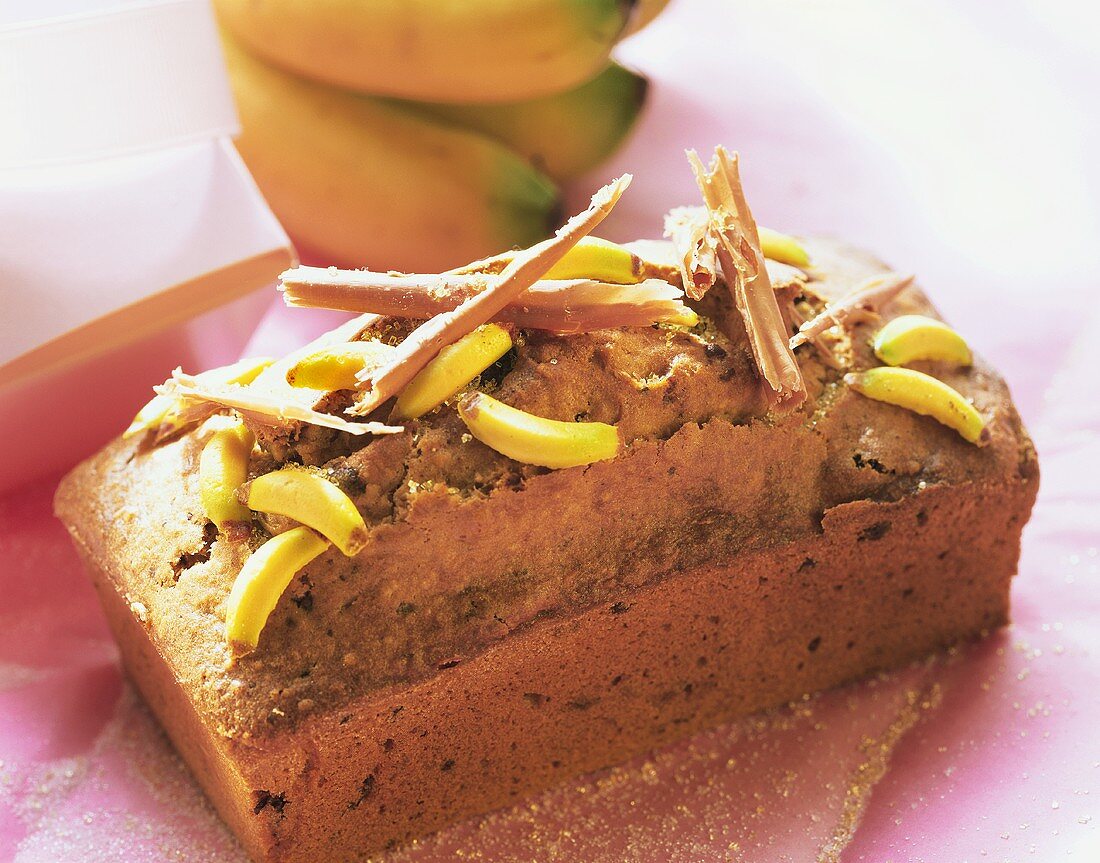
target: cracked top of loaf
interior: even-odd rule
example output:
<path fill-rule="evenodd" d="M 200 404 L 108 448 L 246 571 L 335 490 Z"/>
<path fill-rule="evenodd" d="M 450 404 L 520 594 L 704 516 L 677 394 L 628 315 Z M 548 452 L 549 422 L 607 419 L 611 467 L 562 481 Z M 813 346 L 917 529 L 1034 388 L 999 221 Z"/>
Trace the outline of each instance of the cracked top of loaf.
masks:
<path fill-rule="evenodd" d="M 199 453 L 210 432 L 204 424 L 157 446 L 140 439 L 117 440 L 66 477 L 57 494 L 56 509 L 108 585 L 125 598 L 206 722 L 227 737 L 263 737 L 318 713 L 338 711 L 350 701 L 435 674 L 517 631 L 599 604 L 629 602 L 630 593 L 664 577 L 690 577 L 693 568 L 728 564 L 744 551 L 787 544 L 820 534 L 826 512 L 857 500 L 886 504 L 934 485 L 1025 481 L 1036 475 L 1035 455 L 1002 380 L 979 359 L 969 369 L 917 363 L 973 401 L 990 430 L 988 446 L 976 447 L 933 419 L 862 397 L 842 383 L 843 372 L 877 365 L 868 342 L 875 326 L 857 322 L 836 344 L 846 369 L 828 368 L 808 344 L 795 351 L 809 396 L 797 410 L 781 415 L 768 411 L 740 318 L 722 286 L 690 304 L 702 317 L 698 327 L 632 327 L 566 335 L 518 330 L 513 352 L 474 383 L 505 403 L 547 418 L 614 423 L 626 445 L 615 459 L 557 472 L 513 461 L 471 437 L 451 402 L 405 426 L 401 434 L 356 437 L 308 425 L 289 433 L 262 431 L 249 475 L 264 474 L 289 461 L 318 466 L 352 498 L 371 530 L 367 547 L 352 559 L 331 548 L 298 573 L 271 616 L 254 653 L 233 658 L 224 639 L 226 597 L 244 561 L 266 536 L 288 526 L 269 516 L 245 543 L 220 537 L 203 514 L 197 479 Z M 886 268 L 868 255 L 832 241 L 806 240 L 813 265 L 804 301 L 814 310 Z M 936 312 L 915 286 L 890 303 L 884 316 Z M 386 318 L 360 337 L 394 339 L 407 332 L 407 324 Z"/>

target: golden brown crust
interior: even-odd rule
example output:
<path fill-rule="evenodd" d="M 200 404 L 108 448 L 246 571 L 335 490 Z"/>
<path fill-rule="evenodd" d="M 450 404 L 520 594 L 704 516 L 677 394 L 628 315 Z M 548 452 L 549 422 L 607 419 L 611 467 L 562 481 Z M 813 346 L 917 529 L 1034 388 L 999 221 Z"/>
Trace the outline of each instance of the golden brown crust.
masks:
<path fill-rule="evenodd" d="M 894 500 L 928 485 L 952 485 L 1012 475 L 1030 451 L 1003 384 L 985 367 L 937 370 L 936 374 L 970 397 L 989 419 L 994 444 L 982 453 L 933 420 L 851 394 L 828 369 L 815 372 L 815 410 L 775 422 L 752 421 L 761 408 L 747 348 L 730 339 L 650 330 L 626 330 L 567 337 L 529 335 L 496 395 L 511 405 L 548 418 L 614 422 L 630 446 L 623 456 L 605 464 L 555 473 L 519 465 L 470 440 L 450 409 L 327 464 L 372 521 L 374 538 L 367 551 L 351 561 L 332 551 L 306 570 L 276 612 L 253 669 L 273 696 L 265 704 L 203 689 L 220 726 L 235 732 L 266 727 L 266 714 L 277 708 L 292 718 L 299 696 L 320 703 L 406 676 L 431 673 L 440 657 L 501 636 L 507 630 L 492 618 L 471 617 L 449 622 L 393 612 L 398 605 L 438 602 L 441 614 L 464 591 L 495 592 L 498 616 L 508 621 L 545 612 L 549 600 L 539 582 L 553 571 L 591 570 L 590 551 L 615 570 L 641 524 L 662 524 L 675 546 L 675 530 L 710 518 L 705 512 L 738 513 L 737 547 L 767 542 L 772 535 L 813 530 L 825 509 L 858 498 Z M 194 468 L 206 434 L 201 429 L 155 449 L 140 441 L 117 442 L 69 476 L 58 494 L 59 511 L 125 588 L 148 606 L 184 679 L 195 668 L 223 663 L 222 605 L 246 549 L 225 541 L 207 542 Z M 816 286 L 827 295 L 842 295 L 873 271 L 874 264 L 818 243 L 814 259 L 834 262 Z M 378 633 L 384 646 L 347 669 L 334 644 L 354 642 L 365 624 Z M 865 335 L 856 334 L 849 359 L 858 367 L 875 364 Z M 508 595 L 515 573 L 540 560 L 548 570 Z M 416 550 L 425 535 L 433 536 L 433 572 L 422 573 Z M 922 297 L 911 292 L 896 303 L 896 313 L 931 310 Z M 540 529 L 544 511 L 559 512 L 561 528 L 550 535 Z M 604 575 L 601 590 L 613 592 L 638 583 Z M 304 614 L 293 601 L 303 596 L 309 582 L 314 611 Z M 577 548 L 557 548 L 558 537 L 568 529 Z M 707 493 L 716 474 L 736 478 Z M 611 524 L 591 524 L 592 511 L 604 512 Z M 359 606 L 367 595 L 378 597 L 352 615 L 341 609 Z M 179 562 L 207 555 L 210 559 L 182 569 Z M 672 560 L 682 549 L 662 549 L 659 559 Z M 530 536 L 525 545 L 510 546 L 508 536 Z M 437 644 L 419 643 L 431 631 Z M 609 487 L 618 499 L 604 502 Z"/>
<path fill-rule="evenodd" d="M 192 688 L 177 686 L 153 639 L 91 558 L 91 566 L 129 670 L 217 807 L 256 861 L 352 860 L 595 768 L 611 764 L 694 731 L 883 668 L 894 667 L 962 639 L 974 638 L 1006 621 L 1009 580 L 1017 562 L 1018 536 L 1034 497 L 1033 476 L 1006 481 L 935 487 L 893 503 L 857 501 L 829 509 L 820 531 L 741 555 L 733 567 L 687 566 L 650 585 L 607 597 L 575 615 L 549 615 L 520 626 L 475 656 L 454 656 L 432 676 L 348 699 L 339 709 L 312 712 L 305 721 L 260 740 L 222 737 L 192 709 Z"/>
<path fill-rule="evenodd" d="M 613 421 L 631 444 L 616 460 L 553 473 L 516 464 L 463 437 L 464 428 L 448 406 L 401 434 L 381 436 L 324 464 L 372 524 L 372 542 L 355 560 L 329 552 L 302 571 L 276 609 L 256 651 L 229 670 L 222 629 L 225 597 L 250 545 L 210 538 L 199 505 L 195 463 L 206 435 L 202 428 L 161 446 L 121 440 L 75 470 L 59 488 L 56 506 L 88 561 L 133 673 L 220 808 L 258 859 L 309 860 L 322 836 L 349 859 L 371 845 L 505 802 L 512 788 L 528 790 L 724 718 L 898 662 L 1003 621 L 1020 534 L 1037 487 L 1036 457 L 1002 382 L 988 367 L 928 368 L 970 398 L 989 421 L 991 445 L 979 450 L 926 417 L 857 396 L 838 383 L 839 375 L 799 349 L 809 397 L 803 410 L 779 418 L 763 415 L 751 353 L 721 290 L 696 305 L 709 322 L 696 333 L 619 329 L 569 337 L 530 334 L 494 394 L 516 406 L 550 418 Z M 814 295 L 833 300 L 884 268 L 874 260 L 835 244 L 807 242 L 815 263 Z M 850 368 L 874 365 L 867 326 L 857 323 L 839 351 Z M 917 289 L 908 289 L 891 306 L 891 314 L 935 312 Z M 143 623 L 127 611 L 133 600 L 147 608 Z M 607 655 L 592 663 L 594 643 Z"/>

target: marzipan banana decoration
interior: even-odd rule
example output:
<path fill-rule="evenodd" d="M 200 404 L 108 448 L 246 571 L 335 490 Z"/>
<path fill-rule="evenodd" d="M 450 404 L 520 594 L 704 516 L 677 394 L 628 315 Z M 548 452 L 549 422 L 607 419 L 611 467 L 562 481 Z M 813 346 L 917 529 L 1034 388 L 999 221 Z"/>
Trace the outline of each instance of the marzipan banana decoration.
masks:
<path fill-rule="evenodd" d="M 972 362 L 972 355 L 968 344 L 957 332 L 941 321 L 923 315 L 903 315 L 890 320 L 876 335 L 873 342 L 874 352 L 881 361 L 892 366 L 899 366 L 922 360 L 930 360 L 946 362 L 961 366 L 969 366 Z"/>
<path fill-rule="evenodd" d="M 898 406 L 933 418 L 955 430 L 969 442 L 984 446 L 989 437 L 982 415 L 955 389 L 931 376 L 915 370 L 895 367 L 881 367 L 845 375 L 844 382 L 866 397 Z"/>
<path fill-rule="evenodd" d="M 248 557 L 235 580 L 227 602 L 226 621 L 226 639 L 237 654 L 255 650 L 261 632 L 283 593 L 296 573 L 328 548 L 330 543 L 306 527 L 297 527 L 269 539 Z"/>
<path fill-rule="evenodd" d="M 213 432 L 200 454 L 199 469 L 200 496 L 206 516 L 223 533 L 235 538 L 245 538 L 250 528 L 252 516 L 250 510 L 239 502 L 236 491 L 247 481 L 249 462 L 255 441 L 253 433 L 238 419 L 226 427 Z"/>
<path fill-rule="evenodd" d="M 390 420 L 397 421 L 414 419 L 432 410 L 457 393 L 475 377 L 507 353 L 512 346 L 511 336 L 505 328 L 490 322 L 478 328 L 442 350 L 404 389 L 395 404 Z"/>
<path fill-rule="evenodd" d="M 355 341 L 327 346 L 298 360 L 286 373 L 286 381 L 293 386 L 326 391 L 353 389 L 357 386 L 356 375 L 365 369 L 382 365 L 393 348 L 385 343 L 374 341 Z"/>
<path fill-rule="evenodd" d="M 259 512 L 281 514 L 312 528 L 336 545 L 345 555 L 354 556 L 365 546 L 368 535 L 364 520 L 355 505 L 339 487 L 316 472 L 305 468 L 288 467 L 258 477 L 249 484 L 248 507 Z"/>
<path fill-rule="evenodd" d="M 476 392 L 462 400 L 458 407 L 460 415 L 474 437 L 499 452 L 518 461 L 556 469 L 585 465 L 615 457 L 621 449 L 619 434 L 614 426 L 598 422 L 563 422 L 536 416 L 505 404 L 481 392 Z"/>
<path fill-rule="evenodd" d="M 758 227 L 758 231 L 762 253 L 767 258 L 799 268 L 804 268 L 810 265 L 810 258 L 805 249 L 792 237 L 765 227 Z"/>

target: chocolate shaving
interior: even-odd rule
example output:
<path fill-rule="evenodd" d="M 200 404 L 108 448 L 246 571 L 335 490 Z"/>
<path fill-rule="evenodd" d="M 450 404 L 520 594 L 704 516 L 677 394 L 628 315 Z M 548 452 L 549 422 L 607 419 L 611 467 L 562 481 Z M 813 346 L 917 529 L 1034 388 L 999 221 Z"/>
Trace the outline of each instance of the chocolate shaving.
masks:
<path fill-rule="evenodd" d="M 787 333 L 794 333 L 808 320 L 795 305 L 795 300 L 805 288 L 805 284 L 798 282 L 789 282 L 780 287 L 776 287 L 775 292 Z M 817 350 L 822 361 L 832 369 L 841 369 L 842 365 L 829 345 L 819 336 L 814 336 L 809 342 Z"/>
<path fill-rule="evenodd" d="M 378 319 L 378 315 L 366 314 L 358 316 L 319 336 L 306 345 L 267 367 L 247 388 L 250 399 L 255 400 L 261 392 L 268 407 L 264 412 L 249 412 L 250 417 L 256 424 L 288 426 L 295 422 L 312 422 L 308 419 L 279 418 L 274 406 L 281 403 L 290 403 L 311 411 L 327 394 L 317 390 L 291 387 L 286 380 L 286 373 L 300 358 L 329 345 L 352 341 L 365 329 Z M 178 433 L 182 428 L 201 422 L 233 405 L 224 404 L 219 398 L 200 398 L 196 396 L 178 400 L 179 405 L 174 412 L 173 422 L 157 430 L 156 442 Z M 159 387 L 154 387 L 155 391 L 169 390 L 176 394 L 178 386 L 175 375 Z M 207 384 L 199 374 L 196 378 L 202 389 L 207 389 Z M 241 393 L 232 391 L 225 396 L 238 400 Z M 190 383 L 187 390 L 195 391 L 196 387 Z M 238 413 L 247 413 L 246 409 L 238 409 Z"/>
<path fill-rule="evenodd" d="M 670 267 L 677 270 L 689 296 L 700 300 L 709 288 L 716 284 L 718 271 L 717 252 L 718 239 L 714 231 L 710 229 L 711 222 L 707 207 L 691 206 L 672 209 L 665 217 L 665 236 L 671 238 L 671 242 L 641 241 L 625 244 L 627 248 L 637 247 L 643 250 L 651 268 L 664 277 Z M 765 257 L 765 265 L 770 279 L 778 293 L 780 286 L 796 281 L 804 282 L 807 278 L 806 272 L 792 265 Z"/>
<path fill-rule="evenodd" d="M 873 277 L 862 283 L 810 320 L 801 325 L 798 332 L 790 339 L 789 344 L 791 349 L 812 340 L 833 326 L 842 325 L 847 321 L 865 317 L 880 309 L 914 281 L 914 276 L 890 273 Z"/>
<path fill-rule="evenodd" d="M 708 216 L 706 233 L 714 237 L 703 242 L 704 249 L 713 242 L 724 279 L 742 316 L 755 363 L 767 390 L 768 400 L 772 407 L 785 410 L 795 408 L 806 398 L 806 388 L 799 366 L 788 343 L 788 334 L 770 281 L 755 222 L 744 197 L 739 175 L 737 154 L 730 156 L 724 148 L 718 146 L 708 170 L 693 150 L 687 154 L 706 205 Z"/>
<path fill-rule="evenodd" d="M 778 295 L 785 289 L 793 285 L 804 286 L 811 280 L 805 271 L 788 264 L 770 259 L 764 259 L 770 283 Z"/>
<path fill-rule="evenodd" d="M 189 402 L 195 402 L 220 408 L 230 408 L 257 423 L 272 426 L 282 426 L 298 421 L 356 435 L 398 433 L 404 431 L 402 427 L 373 422 L 350 422 L 340 417 L 314 410 L 310 404 L 290 400 L 284 396 L 271 394 L 251 385 L 217 384 L 206 383 L 176 368 L 171 379 L 164 384 L 154 388 L 156 392 Z M 311 402 L 314 397 L 314 390 L 304 390 Z"/>
<path fill-rule="evenodd" d="M 672 210 L 665 217 L 664 233 L 671 241 L 686 293 L 693 299 L 700 300 L 716 282 L 718 274 L 717 237 L 709 228 L 708 211 L 702 207 L 680 207 Z"/>
<path fill-rule="evenodd" d="M 549 239 L 518 253 L 499 275 L 482 291 L 460 303 L 454 310 L 437 315 L 414 330 L 398 347 L 393 358 L 381 368 L 365 372 L 361 378 L 365 390 L 348 411 L 350 415 L 367 416 L 383 402 L 396 395 L 446 346 L 491 320 L 532 285 L 556 263 L 583 237 L 590 233 L 610 212 L 631 181 L 631 175 L 626 174 L 598 191 L 587 210 L 573 217 Z"/>
<path fill-rule="evenodd" d="M 539 280 L 492 318 L 496 321 L 512 323 L 519 327 L 569 333 L 624 326 L 647 326 L 657 323 L 682 323 L 693 321 L 695 316 L 682 302 L 682 291 L 663 280 L 648 279 L 638 284 L 621 285 L 593 280 Z M 486 289 L 491 279 L 486 275 L 454 274 L 432 275 L 387 273 L 329 268 L 298 267 L 283 274 L 281 287 L 287 306 L 327 308 L 409 318 L 427 318 L 456 309 L 460 304 Z"/>
<path fill-rule="evenodd" d="M 161 424 L 156 430 L 154 441 L 157 445 L 187 428 L 195 425 L 222 411 L 224 407 L 212 402 L 204 402 L 190 401 L 186 403 L 176 400 L 176 406 L 173 410 L 173 421 Z M 170 379 L 162 386 L 168 386 L 172 383 Z M 159 391 L 158 387 L 154 387 L 154 391 Z"/>
<path fill-rule="evenodd" d="M 628 326 L 648 326 L 659 323 L 692 326 L 699 322 L 697 314 L 683 304 L 683 292 L 666 281 L 648 278 L 639 284 L 622 285 L 586 280 L 563 282 L 538 282 L 521 295 L 516 303 L 505 311 L 508 319 L 518 326 L 564 333 L 573 333 Z"/>
<path fill-rule="evenodd" d="M 676 246 L 668 240 L 643 239 L 631 241 L 621 245 L 639 256 L 646 262 L 647 268 L 652 271 L 654 278 L 659 278 L 678 286 L 682 285 L 683 280 Z M 806 271 L 788 264 L 765 257 L 765 265 L 773 288 L 778 294 L 787 286 L 796 283 L 800 285 L 806 284 L 813 279 Z M 705 224 L 708 216 L 705 207 L 679 208 L 692 211 Z"/>

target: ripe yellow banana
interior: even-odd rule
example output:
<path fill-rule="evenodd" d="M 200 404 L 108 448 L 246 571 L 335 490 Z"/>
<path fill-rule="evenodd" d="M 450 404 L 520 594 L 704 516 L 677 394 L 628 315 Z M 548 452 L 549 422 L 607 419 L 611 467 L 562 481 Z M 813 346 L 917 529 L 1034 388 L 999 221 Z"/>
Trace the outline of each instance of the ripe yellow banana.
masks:
<path fill-rule="evenodd" d="M 808 254 L 804 248 L 792 237 L 764 227 L 759 227 L 758 231 L 761 244 L 761 250 L 766 258 L 801 268 L 807 267 L 810 262 Z"/>
<path fill-rule="evenodd" d="M 286 380 L 291 386 L 326 391 L 357 388 L 358 384 L 356 375 L 365 369 L 377 367 L 385 363 L 394 348 L 380 341 L 355 341 L 324 347 L 298 360 L 286 373 Z"/>
<path fill-rule="evenodd" d="M 903 315 L 889 321 L 876 335 L 873 342 L 873 350 L 880 360 L 891 366 L 906 365 L 911 362 L 925 360 L 934 360 L 947 362 L 966 367 L 972 363 L 972 354 L 967 343 L 958 333 L 941 321 L 921 315 Z"/>
<path fill-rule="evenodd" d="M 124 439 L 153 429 L 165 427 L 179 427 L 180 423 L 175 415 L 179 406 L 176 397 L 157 395 L 143 407 L 123 434 Z M 203 372 L 194 377 L 205 383 L 246 385 L 250 383 L 266 368 L 272 364 L 273 358 L 262 357 L 243 359 L 235 363 Z"/>
<path fill-rule="evenodd" d="M 545 237 L 553 229 L 559 202 L 556 187 L 511 150 L 483 135 L 442 122 L 404 106 L 321 86 L 281 71 L 256 59 L 223 33 L 226 58 L 242 127 L 237 147 L 279 220 L 301 247 L 333 264 L 434 273 L 505 247 L 527 246 Z"/>
<path fill-rule="evenodd" d="M 368 535 L 364 520 L 355 505 L 339 487 L 316 472 L 301 468 L 288 467 L 257 477 L 249 486 L 248 507 L 259 512 L 285 515 L 317 531 L 333 543 L 347 556 L 355 556 L 366 544 Z"/>
<path fill-rule="evenodd" d="M 845 375 L 844 381 L 864 396 L 901 407 L 933 418 L 955 430 L 969 442 L 984 445 L 988 436 L 982 416 L 957 390 L 931 376 L 912 369 L 889 367 L 882 367 Z"/>
<path fill-rule="evenodd" d="M 470 3 L 447 0 L 215 0 L 220 22 L 260 56 L 302 76 L 366 93 L 427 101 L 480 103 L 527 99 L 563 91 L 593 77 L 606 63 L 611 49 L 626 29 L 633 0 L 479 0 Z"/>
<path fill-rule="evenodd" d="M 329 542 L 305 527 L 298 527 L 272 537 L 249 556 L 235 580 L 228 599 L 226 615 L 226 638 L 235 651 L 241 653 L 255 649 L 260 635 L 279 599 L 296 573 L 328 548 Z"/>
<path fill-rule="evenodd" d="M 236 538 L 241 538 L 249 532 L 252 516 L 250 510 L 241 504 L 237 497 L 237 491 L 247 480 L 249 461 L 256 439 L 242 421 L 234 420 L 232 424 L 213 433 L 201 452 L 199 467 L 200 498 L 207 518 L 215 524 L 221 532 Z"/>
<path fill-rule="evenodd" d="M 508 331 L 497 324 L 489 323 L 478 328 L 442 350 L 405 388 L 397 399 L 391 417 L 395 421 L 414 419 L 432 410 L 457 393 L 476 376 L 502 357 L 512 347 L 512 340 Z"/>
<path fill-rule="evenodd" d="M 458 407 L 459 413 L 473 436 L 495 450 L 517 461 L 557 469 L 585 465 L 612 458 L 618 454 L 621 444 L 617 430 L 614 426 L 597 422 L 562 422 L 536 416 L 505 404 L 483 393 L 477 392 L 463 399 Z"/>
<path fill-rule="evenodd" d="M 571 90 L 527 101 L 496 104 L 463 105 L 446 103 L 423 104 L 422 109 L 432 115 L 482 133 L 507 145 L 557 181 L 569 180 L 588 172 L 607 159 L 625 139 L 639 115 L 647 94 L 648 84 L 645 77 L 612 63 L 593 79 Z"/>

